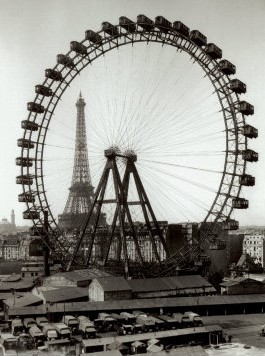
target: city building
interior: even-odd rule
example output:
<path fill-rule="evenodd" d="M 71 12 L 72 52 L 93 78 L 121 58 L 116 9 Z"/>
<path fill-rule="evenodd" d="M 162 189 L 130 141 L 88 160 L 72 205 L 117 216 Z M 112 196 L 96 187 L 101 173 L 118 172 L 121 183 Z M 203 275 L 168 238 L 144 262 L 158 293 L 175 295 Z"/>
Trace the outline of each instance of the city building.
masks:
<path fill-rule="evenodd" d="M 10 261 L 19 260 L 25 260 L 29 255 L 29 247 L 32 240 L 28 232 L 26 233 L 20 233 L 5 235 L 0 236 L 0 258 L 1 258 L 7 261 L 12 260 Z M 1 271 L 0 269 L 0 273 L 1 275 Z"/>
<path fill-rule="evenodd" d="M 142 257 L 145 262 L 151 262 L 156 261 L 156 256 L 154 251 L 154 247 L 149 234 L 145 228 L 145 232 L 142 232 L 139 234 L 138 243 L 141 251 Z M 131 261 L 135 261 L 140 260 L 138 256 L 135 242 L 132 236 L 128 236 L 126 241 L 127 243 L 127 249 L 128 257 Z M 156 249 L 161 260 L 164 260 L 166 257 L 166 253 L 158 235 L 153 236 L 155 241 Z M 111 246 L 109 254 L 109 259 L 116 259 L 117 253 L 119 250 L 119 239 L 115 238 Z"/>
<path fill-rule="evenodd" d="M 166 241 L 169 251 L 174 251 L 182 247 L 187 242 L 191 244 L 193 240 L 193 237 L 197 234 L 198 230 L 198 223 L 190 222 L 182 222 L 184 223 L 173 224 L 169 224 L 166 229 L 165 234 Z"/>
<path fill-rule="evenodd" d="M 16 260 L 20 259 L 20 250 L 19 241 L 17 237 L 18 236 L 10 235 L 9 236 L 3 237 L 0 242 L 1 250 L 1 257 L 5 260 Z"/>
<path fill-rule="evenodd" d="M 255 263 L 260 263 L 264 268 L 265 266 L 265 236 L 263 231 L 263 233 L 259 232 L 256 233 L 252 232 L 254 233 L 245 234 L 243 242 L 243 253 L 249 254 L 253 259 Z"/>
<path fill-rule="evenodd" d="M 21 269 L 21 273 L 22 277 L 28 278 L 29 277 L 43 277 L 45 274 L 45 265 L 43 256 L 29 256 L 25 262 L 23 264 Z M 54 264 L 52 260 L 49 260 L 49 265 L 50 273 L 52 274 L 58 272 L 60 269 L 61 265 L 57 264 Z"/>

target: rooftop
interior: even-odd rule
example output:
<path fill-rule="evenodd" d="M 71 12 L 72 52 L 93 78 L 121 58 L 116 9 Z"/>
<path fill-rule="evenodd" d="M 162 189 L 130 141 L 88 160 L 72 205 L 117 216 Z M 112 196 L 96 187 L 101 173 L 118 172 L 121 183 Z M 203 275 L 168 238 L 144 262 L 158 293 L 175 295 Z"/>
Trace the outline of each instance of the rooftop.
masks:
<path fill-rule="evenodd" d="M 30 289 L 34 287 L 34 281 L 38 278 L 36 277 L 32 278 L 24 278 L 17 281 L 1 281 L 0 284 L 0 293 L 3 292 L 11 291 L 13 289 L 17 291 L 21 290 Z"/>
<path fill-rule="evenodd" d="M 245 277 L 239 277 L 237 278 L 231 279 L 224 282 L 219 285 L 224 286 L 228 286 L 226 287 L 239 284 L 245 281 L 255 282 L 257 286 L 257 284 L 259 284 L 261 285 L 265 283 L 263 281 L 259 281 L 251 278 Z"/>
<path fill-rule="evenodd" d="M 31 293 L 24 293 L 26 294 L 19 295 L 15 295 L 6 299 L 3 303 L 9 307 L 14 307 L 19 308 L 34 305 L 40 304 L 42 303 L 42 299 L 36 296 L 35 296 Z"/>
<path fill-rule="evenodd" d="M 84 269 L 80 270 L 76 270 L 67 272 L 59 272 L 55 274 L 50 277 L 45 278 L 44 283 L 46 285 L 51 284 L 53 280 L 55 280 L 59 278 L 63 278 L 70 281 L 77 283 L 79 282 L 90 281 L 95 278 L 111 276 L 111 274 L 107 273 L 107 272 L 96 269 Z"/>
<path fill-rule="evenodd" d="M 180 276 L 168 277 L 158 278 L 136 279 L 128 280 L 128 283 L 131 287 L 134 292 L 142 292 L 161 291 L 192 288 L 212 287 L 214 291 L 214 289 L 210 283 L 200 275 L 186 275 L 184 276 Z"/>
<path fill-rule="evenodd" d="M 75 299 L 86 298 L 88 301 L 88 293 L 87 288 L 75 287 L 67 287 L 65 288 L 56 289 L 50 290 L 43 290 L 42 292 L 43 296 L 47 302 L 54 303 L 70 300 Z"/>
<path fill-rule="evenodd" d="M 180 336 L 189 334 L 193 334 L 206 333 L 210 331 L 205 327 L 194 327 L 196 328 L 181 329 L 161 331 L 144 333 L 142 334 L 135 334 L 122 336 L 108 337 L 92 339 L 83 339 L 82 344 L 86 347 L 96 346 L 101 345 L 109 345 L 114 342 L 125 343 L 130 343 L 136 341 L 145 341 L 149 340 L 153 338 L 163 338 Z M 189 353 L 183 353 L 179 355 L 189 355 Z M 204 355 L 206 354 L 197 354 L 199 353 L 191 355 Z M 219 331 L 219 326 L 217 326 L 217 327 Z"/>
<path fill-rule="evenodd" d="M 101 286 L 105 292 L 120 291 L 125 291 L 130 290 L 132 289 L 127 280 L 126 281 L 124 277 L 117 277 L 109 276 L 107 277 L 95 278 L 97 281 Z"/>
<path fill-rule="evenodd" d="M 211 296 L 189 297 L 154 298 L 122 300 L 112 300 L 101 302 L 86 302 L 64 303 L 59 303 L 49 306 L 49 313 L 61 313 L 66 312 L 68 313 L 102 311 L 125 311 L 146 309 L 145 310 L 158 308 L 175 307 L 185 307 L 188 309 L 199 306 L 220 306 L 231 305 L 265 303 L 265 294 L 252 294 L 250 295 L 221 295 Z M 38 306 L 36 307 L 28 307 L 22 308 L 14 307 L 10 307 L 8 311 L 9 316 L 24 315 L 45 315 L 47 311 L 47 306 Z"/>
<path fill-rule="evenodd" d="M 59 303 L 51 306 L 50 311 L 55 313 L 58 312 L 62 313 L 64 311 L 73 313 L 79 311 L 93 311 L 118 310 L 122 311 L 148 309 L 168 307 L 185 307 L 190 308 L 195 307 L 204 305 L 206 306 L 217 305 L 238 304 L 249 303 L 247 304 L 256 303 L 265 303 L 265 294 L 253 294 L 249 295 L 224 295 L 192 297 L 182 297 L 160 298 L 153 298 L 122 300 L 112 300 L 101 302 L 90 302 L 68 303 L 67 304 Z"/>

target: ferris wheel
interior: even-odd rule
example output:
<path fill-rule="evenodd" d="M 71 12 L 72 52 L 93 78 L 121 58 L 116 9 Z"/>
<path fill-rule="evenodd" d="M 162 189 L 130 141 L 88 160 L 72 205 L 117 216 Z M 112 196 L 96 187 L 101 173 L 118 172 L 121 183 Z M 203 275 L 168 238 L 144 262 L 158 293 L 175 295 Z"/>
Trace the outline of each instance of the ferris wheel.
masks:
<path fill-rule="evenodd" d="M 207 43 L 207 38 L 197 30 L 191 30 L 180 21 L 170 22 L 160 15 L 154 21 L 143 15 L 138 15 L 136 23 L 125 17 L 120 17 L 118 26 L 103 21 L 101 31 L 87 30 L 82 41 L 71 41 L 69 53 L 57 55 L 57 65 L 45 70 L 45 81 L 35 87 L 36 97 L 27 104 L 28 118 L 22 121 L 23 137 L 17 140 L 22 154 L 15 160 L 21 171 L 15 180 L 24 189 L 17 199 L 27 205 L 22 217 L 32 220 L 38 234 L 48 233 L 52 238 L 45 242 L 53 252 L 59 248 L 62 254 L 67 253 L 62 235 L 57 223 L 57 215 L 60 211 L 54 211 L 53 201 L 61 200 L 60 190 L 68 187 L 66 182 L 56 185 L 56 179 L 49 180 L 49 172 L 59 171 L 60 176 L 66 176 L 63 170 L 68 167 L 64 160 L 68 155 L 65 143 L 70 135 L 67 130 L 72 128 L 71 140 L 74 132 L 72 122 L 67 122 L 64 106 L 69 108 L 71 89 L 77 83 L 79 89 L 91 82 L 89 94 L 88 135 L 89 163 L 95 177 L 95 185 L 99 182 L 100 162 L 104 165 L 104 155 L 100 156 L 100 150 L 116 147 L 121 157 L 118 163 L 121 167 L 127 152 L 137 155 L 138 170 L 157 216 L 167 221 L 170 214 L 172 221 L 191 220 L 200 221 L 207 225 L 221 224 L 223 228 L 233 230 L 239 227 L 233 215 L 233 209 L 247 209 L 249 204 L 242 194 L 243 188 L 255 185 L 255 179 L 247 170 L 247 162 L 258 162 L 258 154 L 248 147 L 248 140 L 258 137 L 257 129 L 246 123 L 246 116 L 254 114 L 254 107 L 239 96 L 246 93 L 246 85 L 234 76 L 236 72 L 236 66 L 222 57 L 222 50 L 213 43 Z M 185 246 L 173 252 L 167 260 L 183 265 L 200 253 L 201 246 L 210 242 L 211 230 L 200 235 L 200 245 Z M 135 211 L 132 215 L 136 221 L 140 218 Z M 87 72 L 87 79 L 83 80 L 83 74 Z M 58 137 L 52 138 L 57 129 Z M 54 159 L 55 164 L 49 164 Z M 193 213 L 200 210 L 200 214 Z"/>

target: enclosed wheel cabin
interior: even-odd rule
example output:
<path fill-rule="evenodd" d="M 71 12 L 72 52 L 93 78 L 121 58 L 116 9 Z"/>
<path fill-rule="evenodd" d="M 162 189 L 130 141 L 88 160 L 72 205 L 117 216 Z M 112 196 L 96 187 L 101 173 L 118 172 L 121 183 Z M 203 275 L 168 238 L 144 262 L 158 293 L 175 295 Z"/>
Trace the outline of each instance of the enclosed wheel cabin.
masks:
<path fill-rule="evenodd" d="M 102 30 L 107 34 L 111 36 L 118 36 L 119 34 L 118 28 L 110 23 L 108 22 L 103 22 L 102 25 Z"/>
<path fill-rule="evenodd" d="M 235 198 L 232 200 L 232 204 L 233 208 L 240 209 L 247 209 L 249 206 L 249 201 L 243 198 Z"/>
<path fill-rule="evenodd" d="M 28 120 L 25 120 L 21 121 L 21 128 L 24 129 L 33 131 L 37 131 L 39 127 L 40 126 L 36 123 Z"/>
<path fill-rule="evenodd" d="M 258 136 L 258 129 L 257 129 L 250 125 L 245 125 L 243 129 L 243 135 L 249 138 L 257 138 Z"/>
<path fill-rule="evenodd" d="M 56 81 L 62 81 L 63 79 L 62 75 L 59 71 L 52 69 L 46 69 L 45 72 L 45 77 L 48 78 L 49 78 Z"/>
<path fill-rule="evenodd" d="M 70 49 L 74 51 L 79 54 L 84 55 L 88 54 L 87 53 L 87 49 L 86 46 L 81 43 L 77 41 L 71 41 L 70 44 Z"/>
<path fill-rule="evenodd" d="M 124 16 L 123 16 L 119 18 L 119 25 L 128 32 L 132 33 L 133 32 L 136 30 L 136 26 L 134 22 L 126 17 Z"/>
<path fill-rule="evenodd" d="M 99 34 L 91 30 L 87 30 L 85 33 L 85 38 L 91 42 L 95 44 L 102 44 L 102 36 Z"/>
<path fill-rule="evenodd" d="M 23 219 L 39 219 L 40 215 L 39 212 L 38 212 L 34 210 L 30 211 L 32 210 L 27 210 L 23 212 Z"/>
<path fill-rule="evenodd" d="M 45 109 L 44 106 L 43 106 L 40 104 L 34 103 L 36 102 L 29 102 L 28 101 L 27 106 L 28 111 L 30 111 L 38 113 L 44 113 Z"/>
<path fill-rule="evenodd" d="M 20 175 L 22 176 L 17 176 L 16 179 L 16 184 L 31 185 L 33 184 L 33 177 L 28 175 Z"/>
<path fill-rule="evenodd" d="M 172 29 L 172 23 L 165 18 L 166 17 L 161 16 L 157 16 L 155 19 L 155 26 L 162 32 L 163 32 L 167 33 L 168 31 L 168 30 Z"/>
<path fill-rule="evenodd" d="M 238 104 L 238 108 L 239 112 L 240 112 L 245 115 L 253 115 L 254 113 L 254 106 L 249 103 L 245 101 L 240 101 Z"/>
<path fill-rule="evenodd" d="M 29 149 L 34 148 L 34 144 L 33 142 L 29 140 L 24 138 L 21 138 L 17 140 L 17 146 L 20 147 L 26 148 Z"/>
<path fill-rule="evenodd" d="M 40 84 L 35 86 L 35 92 L 36 94 L 40 94 L 44 96 L 48 96 L 46 97 L 52 96 L 53 92 L 52 92 L 51 88 L 50 88 Z"/>
<path fill-rule="evenodd" d="M 137 16 L 137 24 L 144 29 L 144 30 L 149 31 L 153 30 L 155 26 L 154 27 L 154 22 L 146 16 L 142 14 L 141 14 Z"/>
<path fill-rule="evenodd" d="M 234 92 L 239 94 L 246 93 L 246 88 L 247 90 L 246 84 L 241 81 L 237 79 L 234 79 L 230 81 L 230 89 Z"/>
<path fill-rule="evenodd" d="M 247 161 L 252 162 L 257 162 L 258 160 L 258 153 L 253 150 L 249 149 L 242 151 L 242 158 Z"/>
<path fill-rule="evenodd" d="M 207 37 L 200 32 L 201 31 L 196 30 L 192 30 L 190 33 L 190 39 L 199 46 L 201 47 L 202 46 L 206 46 L 207 44 Z"/>
<path fill-rule="evenodd" d="M 16 160 L 16 165 L 24 167 L 32 167 L 33 165 L 33 158 L 23 157 L 17 157 Z"/>
<path fill-rule="evenodd" d="M 75 67 L 75 65 L 73 61 L 69 56 L 62 54 L 58 54 L 57 57 L 57 63 L 65 66 L 69 68 L 71 68 Z"/>
<path fill-rule="evenodd" d="M 236 66 L 227 60 L 225 59 L 219 62 L 219 68 L 221 72 L 228 75 L 235 74 L 236 72 Z"/>
<path fill-rule="evenodd" d="M 243 174 L 240 178 L 239 180 L 241 185 L 248 186 L 254 186 L 255 184 L 255 177 L 252 176 L 247 174 Z"/>
<path fill-rule="evenodd" d="M 28 192 L 24 192 L 26 193 L 19 194 L 18 197 L 18 201 L 21 202 L 32 202 L 32 204 L 35 200 L 34 196 L 30 193 Z"/>
<path fill-rule="evenodd" d="M 223 229 L 226 230 L 237 230 L 239 227 L 239 222 L 235 220 L 230 219 L 228 220 L 224 223 Z"/>
<path fill-rule="evenodd" d="M 190 31 L 189 27 L 188 27 L 183 23 L 180 21 L 175 21 L 173 24 L 173 29 L 179 33 L 187 37 L 189 37 Z"/>
<path fill-rule="evenodd" d="M 222 51 L 219 47 L 212 43 L 211 43 L 207 44 L 207 45 L 205 49 L 206 53 L 213 59 L 218 59 L 222 58 Z"/>

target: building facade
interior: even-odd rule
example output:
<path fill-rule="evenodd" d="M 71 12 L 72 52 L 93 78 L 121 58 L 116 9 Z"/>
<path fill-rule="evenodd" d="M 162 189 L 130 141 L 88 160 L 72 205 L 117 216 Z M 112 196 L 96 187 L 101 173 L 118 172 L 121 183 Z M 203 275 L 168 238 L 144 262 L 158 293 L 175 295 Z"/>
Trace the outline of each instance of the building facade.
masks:
<path fill-rule="evenodd" d="M 235 295 L 254 294 L 264 294 L 265 292 L 265 283 L 261 281 L 258 281 L 254 279 L 250 278 L 240 277 L 242 278 L 237 278 L 224 282 L 220 285 L 221 287 L 221 294 Z"/>
<path fill-rule="evenodd" d="M 0 236 L 0 258 L 7 261 L 11 260 L 24 260 L 28 257 L 29 253 L 30 237 L 28 233 L 24 234 L 20 233 L 22 234 L 10 235 L 4 235 Z"/>
<path fill-rule="evenodd" d="M 254 232 L 249 234 L 245 234 L 243 242 L 243 253 L 249 254 L 251 256 L 255 263 L 260 263 L 264 268 L 265 266 L 265 237 L 264 233 L 258 232 L 256 233 Z"/>
<path fill-rule="evenodd" d="M 122 277 L 103 277 L 101 278 L 95 278 L 89 286 L 88 290 L 89 300 L 92 301 L 121 300 L 132 299 L 132 290 L 126 280 Z"/>

